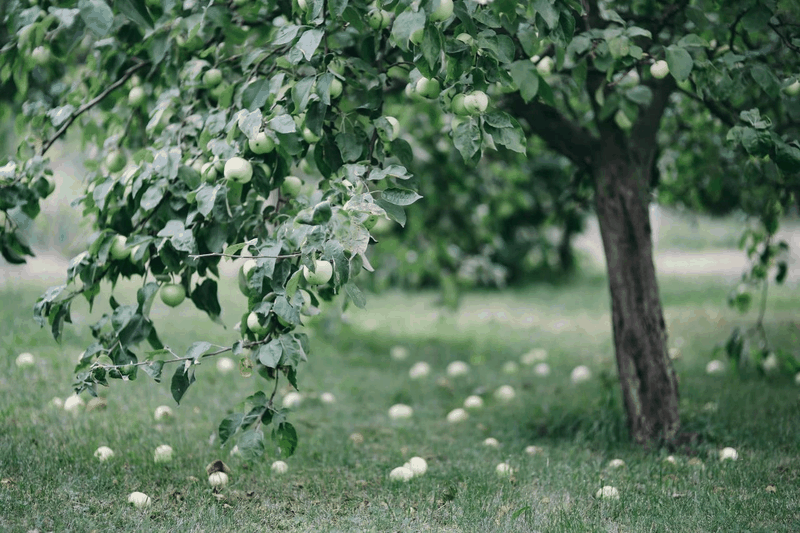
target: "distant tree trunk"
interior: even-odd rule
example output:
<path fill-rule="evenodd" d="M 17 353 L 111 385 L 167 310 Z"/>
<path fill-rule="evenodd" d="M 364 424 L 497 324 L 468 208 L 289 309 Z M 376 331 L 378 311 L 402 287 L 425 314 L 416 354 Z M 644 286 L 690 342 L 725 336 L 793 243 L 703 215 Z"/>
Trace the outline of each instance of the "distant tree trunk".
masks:
<path fill-rule="evenodd" d="M 613 331 L 618 369 L 630 434 L 636 442 L 643 444 L 673 441 L 679 429 L 678 392 L 676 376 L 668 355 L 665 327 L 653 260 L 651 230 L 649 216 L 651 155 L 649 151 L 639 152 L 628 146 L 623 133 L 605 135 L 594 157 L 595 193 L 596 208 L 607 262 L 611 298 Z"/>

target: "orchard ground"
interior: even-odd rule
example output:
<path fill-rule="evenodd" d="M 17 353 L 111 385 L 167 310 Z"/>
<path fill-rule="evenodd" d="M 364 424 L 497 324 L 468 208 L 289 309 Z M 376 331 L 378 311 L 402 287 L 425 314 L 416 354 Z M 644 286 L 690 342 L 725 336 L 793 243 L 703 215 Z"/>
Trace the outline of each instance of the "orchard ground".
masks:
<path fill-rule="evenodd" d="M 715 343 L 724 339 L 734 324 L 752 325 L 754 314 L 742 317 L 725 306 L 725 296 L 736 282 L 725 275 L 661 276 L 671 346 L 678 348 L 684 431 L 697 434 L 697 442 L 676 451 L 638 449 L 627 441 L 613 360 L 606 280 L 591 269 L 570 285 L 468 294 L 457 314 L 442 313 L 435 308 L 436 295 L 391 293 L 369 298 L 367 311 L 348 311 L 343 320 L 321 319 L 311 326 L 313 353 L 298 377 L 304 399 L 292 415 L 302 440 L 284 475 L 273 474 L 269 465 L 279 457 L 272 446 L 265 458 L 251 463 L 229 456 L 214 437 L 218 421 L 244 396 L 264 385 L 260 378 L 218 373 L 214 361 L 205 361 L 182 404 L 175 408 L 167 383 L 157 384 L 142 374 L 134 383 L 115 382 L 102 392 L 107 408 L 73 415 L 48 405 L 53 397 L 68 396 L 74 363 L 87 343 L 88 308 L 77 308 L 61 346 L 30 319 L 30 305 L 48 283 L 18 278 L 0 288 L 0 414 L 0 525 L 3 530 L 360 531 L 797 531 L 800 526 L 800 457 L 797 452 L 800 417 L 800 389 L 788 375 L 705 375 Z M 179 351 L 197 339 L 229 344 L 237 309 L 244 303 L 231 276 L 222 301 L 227 331 L 185 303 L 175 311 L 156 301 L 152 315 L 168 324 L 164 340 Z M 799 346 L 797 279 L 770 294 L 766 327 L 771 340 L 780 346 Z M 429 472 L 406 483 L 390 482 L 388 473 L 414 456 L 426 457 Z M 460 424 L 448 424 L 445 416 L 475 392 L 484 396 L 485 406 Z M 231 466 L 230 483 L 216 495 L 209 486 L 204 467 L 217 458 Z M 519 357 L 534 347 L 547 349 L 551 375 L 539 378 Z M 399 402 L 412 406 L 415 414 L 408 420 L 389 420 L 388 409 Z M 417 361 L 427 361 L 433 369 L 427 378 L 411 381 L 407 370 Z M 128 493 L 142 491 L 153 499 L 149 507 L 137 510 L 127 503 Z M 579 363 L 590 367 L 593 378 L 574 386 L 568 376 Z M 175 449 L 173 462 L 155 464 L 152 452 L 163 443 Z M 466 376 L 448 378 L 444 368 L 456 359 L 472 367 Z M 618 488 L 620 500 L 597 500 L 594 493 L 605 484 Z M 160 404 L 172 405 L 175 420 L 155 422 L 153 412 Z M 496 400 L 492 392 L 508 383 L 517 393 L 508 404 Z M 25 350 L 36 356 L 34 367 L 16 368 L 14 358 Z M 738 450 L 739 461 L 720 463 L 717 453 L 728 445 Z M 116 455 L 102 464 L 92 453 L 102 444 L 113 449 Z M 408 348 L 409 358 L 399 362 L 388 355 L 397 344 Z M 510 478 L 499 477 L 494 469 L 504 461 L 514 470 Z M 118 286 L 120 298 L 133 297 L 134 283 Z M 516 374 L 503 373 L 502 366 L 512 360 L 520 366 Z M 614 471 L 606 466 L 615 457 L 628 465 Z M 319 401 L 325 391 L 336 396 L 333 405 Z M 524 453 L 530 444 L 543 448 L 538 455 Z M 488 436 L 499 440 L 499 448 L 482 444 Z M 359 444 L 350 438 L 356 432 L 364 438 Z M 672 452 L 678 464 L 663 461 Z M 101 301 L 92 316 L 105 311 Z"/>

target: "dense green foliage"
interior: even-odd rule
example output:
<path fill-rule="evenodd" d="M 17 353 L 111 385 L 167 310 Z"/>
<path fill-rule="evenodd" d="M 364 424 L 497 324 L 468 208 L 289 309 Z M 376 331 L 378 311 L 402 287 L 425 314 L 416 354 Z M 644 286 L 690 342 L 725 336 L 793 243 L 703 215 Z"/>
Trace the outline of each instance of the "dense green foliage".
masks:
<path fill-rule="evenodd" d="M 91 328 L 95 338 L 78 364 L 76 388 L 93 392 L 110 378 L 134 379 L 140 370 L 157 380 L 170 367 L 172 396 L 179 402 L 194 381 L 196 362 L 227 351 L 241 357 L 242 371 L 297 384 L 297 370 L 310 348 L 301 321 L 339 293 L 359 308 L 366 302 L 354 280 L 371 267 L 366 254 L 376 219 L 404 226 L 407 207 L 419 199 L 411 171 L 424 194 L 441 195 L 441 187 L 421 182 L 450 175 L 468 195 L 440 198 L 454 207 L 438 227 L 422 221 L 411 235 L 442 240 L 421 253 L 422 262 L 449 256 L 447 224 L 458 230 L 457 217 L 483 213 L 474 195 L 503 175 L 519 184 L 512 193 L 518 207 L 502 194 L 489 195 L 500 220 L 508 210 L 538 229 L 546 220 L 570 220 L 592 186 L 591 154 L 611 136 L 620 148 L 619 160 L 636 159 L 642 140 L 658 128 L 664 114 L 659 184 L 677 201 L 696 203 L 718 212 L 739 206 L 763 219 L 765 230 L 752 235 L 753 253 L 760 258 L 750 277 L 762 282 L 783 248 L 772 240 L 780 214 L 797 200 L 800 149 L 793 138 L 797 133 L 798 12 L 790 2 L 652 2 L 506 1 L 396 0 L 376 6 L 360 0 L 245 1 L 106 0 L 14 0 L 4 3 L 0 77 L 5 117 L 13 106 L 19 147 L 0 161 L 0 250 L 10 263 L 32 253 L 18 230 L 29 226 L 52 187 L 46 152 L 70 127 L 79 128 L 88 157 L 87 193 L 75 203 L 96 225 L 85 252 L 71 261 L 65 285 L 51 288 L 36 303 L 35 318 L 58 338 L 76 297 L 95 301 L 102 281 L 138 276 L 143 280 L 135 301 L 110 300 L 111 308 Z M 240 279 L 249 304 L 242 310 L 241 339 L 221 347 L 201 340 L 176 353 L 162 342 L 149 308 L 163 284 L 179 284 L 191 302 L 215 320 L 219 315 L 219 263 L 248 253 L 257 259 Z M 264 448 L 262 426 L 269 425 L 285 453 L 292 453 L 297 437 L 283 410 L 275 407 L 268 389 L 250 397 L 248 411 L 228 417 L 221 428 L 223 438 L 242 430 L 241 447 L 257 454 Z M 495 277 L 496 254 L 507 253 L 519 265 L 518 237 L 502 234 L 519 223 L 486 224 L 487 236 L 461 246 L 472 255 L 490 240 L 486 262 L 464 277 L 468 282 Z M 464 162 L 477 165 L 485 151 L 498 148 L 498 160 L 460 178 L 456 163 L 442 173 L 434 167 L 454 159 L 439 141 L 451 142 Z M 523 165 L 519 155 L 542 143 L 565 160 L 539 159 Z M 428 165 L 418 166 L 414 143 L 428 140 L 437 148 Z M 461 260 L 442 271 L 452 286 L 469 264 Z M 545 191 L 555 206 L 538 214 L 536 191 Z M 315 272 L 321 260 L 333 271 L 330 282 Z M 704 172 L 709 160 L 724 172 Z"/>

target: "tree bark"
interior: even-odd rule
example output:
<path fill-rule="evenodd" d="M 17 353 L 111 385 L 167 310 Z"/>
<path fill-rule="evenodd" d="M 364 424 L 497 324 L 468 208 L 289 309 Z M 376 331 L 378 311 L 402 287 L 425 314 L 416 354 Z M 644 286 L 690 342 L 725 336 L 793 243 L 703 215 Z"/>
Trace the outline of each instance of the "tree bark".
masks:
<path fill-rule="evenodd" d="M 668 355 L 666 333 L 652 253 L 652 244 L 648 205 L 650 200 L 650 176 L 653 155 L 648 151 L 643 153 L 631 147 L 621 132 L 609 130 L 601 139 L 601 145 L 594 158 L 595 195 L 596 207 L 607 262 L 612 310 L 613 333 L 618 369 L 630 434 L 636 442 L 643 445 L 672 441 L 679 431 L 678 392 L 676 376 Z"/>

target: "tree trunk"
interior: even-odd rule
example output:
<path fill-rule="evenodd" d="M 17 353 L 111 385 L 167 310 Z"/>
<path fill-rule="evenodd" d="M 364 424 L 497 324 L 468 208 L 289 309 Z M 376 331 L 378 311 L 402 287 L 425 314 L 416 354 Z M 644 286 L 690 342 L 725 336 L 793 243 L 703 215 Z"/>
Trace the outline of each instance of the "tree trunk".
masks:
<path fill-rule="evenodd" d="M 646 444 L 673 441 L 679 429 L 678 392 L 676 376 L 668 355 L 665 327 L 652 254 L 651 230 L 649 217 L 651 153 L 638 158 L 639 152 L 630 149 L 621 132 L 603 137 L 593 159 L 596 190 L 596 208 L 607 262 L 611 298 L 613 330 L 618 369 L 630 434 L 637 443 Z"/>

